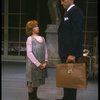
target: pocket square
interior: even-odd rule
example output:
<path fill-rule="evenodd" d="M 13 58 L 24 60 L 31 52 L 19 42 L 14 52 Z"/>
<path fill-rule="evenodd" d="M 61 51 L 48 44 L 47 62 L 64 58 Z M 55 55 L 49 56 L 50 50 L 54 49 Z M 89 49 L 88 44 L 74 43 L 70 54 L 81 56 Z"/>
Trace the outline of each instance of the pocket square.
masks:
<path fill-rule="evenodd" d="M 64 21 L 69 20 L 69 18 L 68 17 L 64 17 Z"/>

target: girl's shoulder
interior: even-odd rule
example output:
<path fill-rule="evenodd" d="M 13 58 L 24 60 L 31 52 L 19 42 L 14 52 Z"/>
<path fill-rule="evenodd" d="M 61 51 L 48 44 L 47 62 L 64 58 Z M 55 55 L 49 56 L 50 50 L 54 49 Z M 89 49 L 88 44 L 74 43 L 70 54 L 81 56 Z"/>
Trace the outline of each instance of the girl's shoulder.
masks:
<path fill-rule="evenodd" d="M 29 35 L 27 38 L 27 41 L 31 41 L 32 39 L 31 35 L 30 37 Z"/>
<path fill-rule="evenodd" d="M 29 36 L 28 35 L 27 39 L 31 39 L 33 37 Z"/>

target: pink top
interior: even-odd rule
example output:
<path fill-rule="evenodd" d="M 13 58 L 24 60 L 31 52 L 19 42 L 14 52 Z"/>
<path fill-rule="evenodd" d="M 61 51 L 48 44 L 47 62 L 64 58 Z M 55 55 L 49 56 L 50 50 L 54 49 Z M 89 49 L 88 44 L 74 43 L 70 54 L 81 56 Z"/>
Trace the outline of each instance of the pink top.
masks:
<path fill-rule="evenodd" d="M 32 37 L 30 35 L 27 39 L 26 44 L 27 56 L 38 68 L 40 65 L 42 63 L 38 61 L 32 52 L 32 44 L 31 40 L 32 42 Z M 37 41 L 42 42 L 44 38 L 40 36 L 34 36 L 35 39 L 36 37 Z M 46 44 L 45 46 L 45 61 L 48 61 L 48 56 Z"/>

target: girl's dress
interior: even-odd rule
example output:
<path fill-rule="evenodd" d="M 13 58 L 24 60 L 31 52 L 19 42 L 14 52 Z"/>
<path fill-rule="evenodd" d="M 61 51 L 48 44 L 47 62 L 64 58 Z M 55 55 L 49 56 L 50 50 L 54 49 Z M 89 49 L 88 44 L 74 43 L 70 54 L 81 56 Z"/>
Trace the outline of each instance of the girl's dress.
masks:
<path fill-rule="evenodd" d="M 38 87 L 43 84 L 45 84 L 45 79 L 47 76 L 47 68 L 43 69 L 41 69 L 33 63 L 29 57 L 27 57 L 26 62 L 26 76 L 27 84 L 28 86 L 32 85 L 32 87 Z M 35 38 L 31 36 L 28 38 L 31 38 L 31 44 L 27 44 L 27 45 L 31 45 L 32 49 L 32 52 L 37 61 L 41 63 L 45 63 L 46 46 L 44 38 L 42 36 L 43 40 L 44 41 L 40 42 Z M 28 43 L 28 39 L 27 42 L 25 43 Z"/>

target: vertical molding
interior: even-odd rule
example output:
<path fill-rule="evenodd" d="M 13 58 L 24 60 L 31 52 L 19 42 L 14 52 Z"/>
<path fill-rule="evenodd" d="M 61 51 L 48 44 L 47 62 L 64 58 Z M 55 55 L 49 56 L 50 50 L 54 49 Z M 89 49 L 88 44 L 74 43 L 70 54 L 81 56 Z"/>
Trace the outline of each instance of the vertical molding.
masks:
<path fill-rule="evenodd" d="M 8 1 L 10 0 L 4 0 L 4 56 L 7 56 L 8 54 L 8 9 L 9 11 L 8 6 Z"/>

